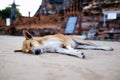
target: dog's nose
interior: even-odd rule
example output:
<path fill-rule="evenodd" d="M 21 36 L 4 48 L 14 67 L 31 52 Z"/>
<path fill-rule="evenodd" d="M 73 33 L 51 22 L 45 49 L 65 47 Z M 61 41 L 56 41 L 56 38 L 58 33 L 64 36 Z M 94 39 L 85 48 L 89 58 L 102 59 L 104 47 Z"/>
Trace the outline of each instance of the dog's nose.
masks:
<path fill-rule="evenodd" d="M 39 55 L 41 53 L 41 49 L 36 49 L 35 51 L 35 55 Z"/>

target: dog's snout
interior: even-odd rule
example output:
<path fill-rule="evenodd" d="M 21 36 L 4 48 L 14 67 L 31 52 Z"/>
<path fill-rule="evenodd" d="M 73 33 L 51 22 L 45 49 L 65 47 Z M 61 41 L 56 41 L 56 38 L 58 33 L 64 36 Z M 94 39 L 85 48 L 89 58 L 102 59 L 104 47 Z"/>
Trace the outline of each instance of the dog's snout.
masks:
<path fill-rule="evenodd" d="M 41 49 L 36 49 L 35 51 L 35 55 L 39 55 L 41 53 Z"/>

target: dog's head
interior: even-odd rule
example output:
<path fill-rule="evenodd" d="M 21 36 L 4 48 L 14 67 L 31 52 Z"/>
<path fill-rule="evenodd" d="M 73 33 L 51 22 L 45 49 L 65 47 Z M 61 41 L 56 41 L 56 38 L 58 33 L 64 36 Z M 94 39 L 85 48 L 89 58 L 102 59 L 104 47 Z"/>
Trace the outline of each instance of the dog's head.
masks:
<path fill-rule="evenodd" d="M 40 55 L 38 54 L 42 53 L 42 45 L 41 47 L 42 43 L 40 40 L 38 40 L 34 39 L 30 33 L 28 31 L 24 30 L 23 33 L 23 34 L 25 38 L 24 42 L 23 40 L 22 50 L 15 50 L 15 52 L 19 52 L 30 53 L 37 55 Z"/>

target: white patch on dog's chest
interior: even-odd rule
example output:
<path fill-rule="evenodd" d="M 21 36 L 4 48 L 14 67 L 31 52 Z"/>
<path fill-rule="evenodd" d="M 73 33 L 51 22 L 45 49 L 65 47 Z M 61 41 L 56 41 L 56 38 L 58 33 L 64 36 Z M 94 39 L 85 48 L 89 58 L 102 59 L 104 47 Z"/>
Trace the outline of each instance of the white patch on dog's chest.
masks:
<path fill-rule="evenodd" d="M 45 51 L 49 52 L 50 50 L 50 52 L 54 52 L 57 48 L 62 47 L 62 42 L 59 41 L 59 40 L 52 38 L 54 39 L 50 39 L 44 42 L 44 47 Z"/>

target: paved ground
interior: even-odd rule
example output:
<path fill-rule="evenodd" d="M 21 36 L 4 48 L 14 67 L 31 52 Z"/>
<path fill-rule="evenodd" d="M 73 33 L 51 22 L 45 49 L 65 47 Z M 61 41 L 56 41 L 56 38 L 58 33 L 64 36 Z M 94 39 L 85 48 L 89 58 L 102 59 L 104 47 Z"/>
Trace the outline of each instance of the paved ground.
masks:
<path fill-rule="evenodd" d="M 24 37 L 10 36 L 0 36 L 0 80 L 120 80 L 120 42 L 95 41 L 91 41 L 99 45 L 106 46 L 112 46 L 114 49 L 114 51 L 108 51 L 90 50 L 80 50 L 83 51 L 85 53 L 86 57 L 86 59 L 81 59 L 71 56 L 64 55 L 60 54 L 54 54 L 56 53 L 50 54 L 44 54 L 37 56 L 28 54 L 18 53 L 14 53 L 15 48 L 16 49 L 20 49 L 21 47 L 22 42 L 24 39 Z"/>

